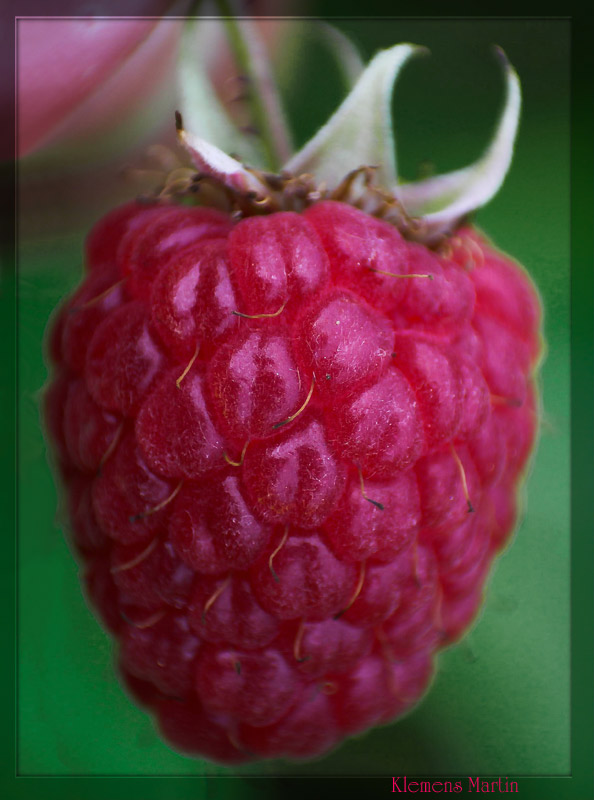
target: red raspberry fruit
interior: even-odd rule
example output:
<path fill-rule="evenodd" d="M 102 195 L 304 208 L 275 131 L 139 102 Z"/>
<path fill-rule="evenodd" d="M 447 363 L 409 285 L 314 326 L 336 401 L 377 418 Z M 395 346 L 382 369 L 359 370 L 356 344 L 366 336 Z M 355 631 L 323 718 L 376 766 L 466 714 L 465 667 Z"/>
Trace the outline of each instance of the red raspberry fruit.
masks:
<path fill-rule="evenodd" d="M 70 502 L 72 533 L 91 601 L 119 643 L 121 669 L 132 692 L 157 714 L 164 734 L 176 748 L 226 762 L 274 756 L 309 757 L 327 750 L 345 736 L 394 719 L 418 701 L 430 681 L 435 653 L 463 633 L 477 613 L 488 568 L 514 527 L 517 485 L 535 437 L 537 410 L 532 375 L 539 350 L 539 305 L 533 288 L 519 267 L 495 251 L 471 228 L 459 229 L 441 252 L 407 241 L 394 227 L 344 203 L 325 200 L 303 211 L 244 218 L 238 223 L 211 209 L 133 204 L 110 214 L 89 234 L 86 279 L 59 314 L 51 337 L 55 374 L 47 398 L 47 421 Z"/>
<path fill-rule="evenodd" d="M 177 130 L 202 173 L 189 178 L 180 204 L 163 189 L 153 203 L 131 203 L 108 214 L 88 235 L 84 282 L 57 314 L 49 344 L 55 372 L 46 397 L 46 421 L 69 502 L 71 529 L 89 599 L 118 644 L 121 674 L 133 695 L 156 716 L 165 739 L 180 751 L 228 763 L 274 757 L 301 759 L 319 756 L 348 736 L 396 719 L 420 700 L 431 679 L 436 653 L 467 631 L 480 606 L 488 570 L 516 524 L 517 491 L 536 436 L 538 411 L 534 375 L 541 348 L 539 298 L 524 272 L 463 221 L 470 210 L 486 201 L 508 167 L 519 108 L 519 86 L 508 65 L 508 99 L 496 143 L 478 169 L 450 174 L 445 181 L 452 206 L 413 220 L 409 208 L 440 197 L 441 180 L 389 191 L 391 139 L 380 153 L 382 190 L 366 183 L 370 170 L 357 169 L 338 184 L 330 141 L 342 159 L 366 118 L 358 111 L 377 90 L 380 102 L 367 107 L 371 118 L 385 103 L 387 80 L 412 50 L 405 44 L 376 56 L 334 120 L 278 176 L 247 169 L 212 145 Z M 377 143 L 390 127 L 374 121 L 377 137 L 364 130 L 360 141 Z"/>

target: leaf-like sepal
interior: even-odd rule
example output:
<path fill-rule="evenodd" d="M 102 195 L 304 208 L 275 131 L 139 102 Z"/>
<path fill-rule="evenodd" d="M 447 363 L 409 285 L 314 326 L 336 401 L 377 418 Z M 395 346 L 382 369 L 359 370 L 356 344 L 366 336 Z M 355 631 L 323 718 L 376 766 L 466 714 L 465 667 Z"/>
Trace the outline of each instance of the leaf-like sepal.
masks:
<path fill-rule="evenodd" d="M 465 216 L 490 201 L 500 188 L 511 163 L 519 121 L 521 105 L 521 92 L 519 78 L 503 52 L 497 49 L 505 69 L 506 83 L 506 96 L 503 110 L 490 145 L 482 157 L 469 167 L 417 182 L 404 184 L 394 188 L 394 193 L 409 215 L 420 218 L 424 241 L 430 241 L 454 229 Z"/>
<path fill-rule="evenodd" d="M 211 143 L 183 129 L 182 116 L 178 112 L 177 119 L 177 130 L 178 140 L 191 156 L 193 162 L 199 171 L 216 179 L 229 188 L 242 193 L 253 193 L 264 198 L 268 191 L 257 178 L 254 173 L 247 169 L 239 162 Z"/>
<path fill-rule="evenodd" d="M 367 66 L 346 98 L 329 120 L 307 144 L 285 164 L 285 169 L 293 174 L 312 173 L 319 183 L 324 183 L 329 190 L 335 188 L 348 173 L 361 166 L 377 166 L 377 182 L 386 187 L 392 186 L 397 179 L 391 103 L 394 82 L 401 68 L 412 54 L 423 49 L 411 44 L 401 44 L 378 53 Z"/>

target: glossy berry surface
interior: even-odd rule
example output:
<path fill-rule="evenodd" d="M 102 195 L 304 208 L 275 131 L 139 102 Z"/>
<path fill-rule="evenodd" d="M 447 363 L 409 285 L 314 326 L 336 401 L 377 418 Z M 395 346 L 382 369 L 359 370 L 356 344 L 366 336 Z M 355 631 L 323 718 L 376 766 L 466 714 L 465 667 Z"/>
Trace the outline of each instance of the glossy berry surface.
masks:
<path fill-rule="evenodd" d="M 534 373 L 541 349 L 539 300 L 523 270 L 466 226 L 433 249 L 405 240 L 396 228 L 347 204 L 323 200 L 300 213 L 282 212 L 236 220 L 209 208 L 129 203 L 100 220 L 86 242 L 86 278 L 55 316 L 49 346 L 54 372 L 45 400 L 46 423 L 68 501 L 72 540 L 81 561 L 88 598 L 117 642 L 122 676 L 133 695 L 157 717 L 164 738 L 178 751 L 226 763 L 273 757 L 305 759 L 323 754 L 348 736 L 395 720 L 419 701 L 431 680 L 437 651 L 463 635 L 477 615 L 491 563 L 510 537 L 516 522 L 517 491 L 535 440 L 539 412 Z"/>

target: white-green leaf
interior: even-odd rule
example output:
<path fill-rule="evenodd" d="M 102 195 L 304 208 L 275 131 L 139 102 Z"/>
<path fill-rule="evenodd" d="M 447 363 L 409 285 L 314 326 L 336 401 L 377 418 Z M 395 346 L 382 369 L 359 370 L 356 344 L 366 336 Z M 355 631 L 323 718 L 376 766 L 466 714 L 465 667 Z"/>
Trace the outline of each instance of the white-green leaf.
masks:
<path fill-rule="evenodd" d="M 263 166 L 265 162 L 263 153 L 256 142 L 241 132 L 231 118 L 214 90 L 208 72 L 208 68 L 224 48 L 226 36 L 222 21 L 214 18 L 187 19 L 184 30 L 178 65 L 179 103 L 186 130 L 190 135 L 215 144 L 222 152 L 235 154 L 245 163 L 255 167 Z"/>
<path fill-rule="evenodd" d="M 286 163 L 285 169 L 294 174 L 309 173 L 314 175 L 318 183 L 324 182 L 330 189 L 335 188 L 348 173 L 361 166 L 375 166 L 378 183 L 387 188 L 395 184 L 397 177 L 391 103 L 394 82 L 403 65 L 411 55 L 422 49 L 410 44 L 401 44 L 378 53 L 370 62 L 347 97 L 330 119 L 306 145 Z"/>
<path fill-rule="evenodd" d="M 463 217 L 487 203 L 499 190 L 511 163 L 519 121 L 521 105 L 521 91 L 518 76 L 502 51 L 498 51 L 504 65 L 506 80 L 506 96 L 503 110 L 490 145 L 483 156 L 474 164 L 466 168 L 413 183 L 405 184 L 395 187 L 394 191 L 409 215 L 421 218 L 427 239 L 436 238 L 443 233 L 453 230 Z"/>

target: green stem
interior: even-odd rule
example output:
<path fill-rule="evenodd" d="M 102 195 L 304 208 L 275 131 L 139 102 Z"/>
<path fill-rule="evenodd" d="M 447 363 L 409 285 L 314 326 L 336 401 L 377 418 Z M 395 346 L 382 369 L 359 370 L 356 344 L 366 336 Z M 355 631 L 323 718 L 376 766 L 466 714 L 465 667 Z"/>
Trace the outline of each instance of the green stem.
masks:
<path fill-rule="evenodd" d="M 291 148 L 283 114 L 265 58 L 247 20 L 239 19 L 233 3 L 228 0 L 216 0 L 225 24 L 230 45 L 240 70 L 248 80 L 248 96 L 254 124 L 263 147 L 266 160 L 271 170 L 278 170 L 291 154 Z"/>

